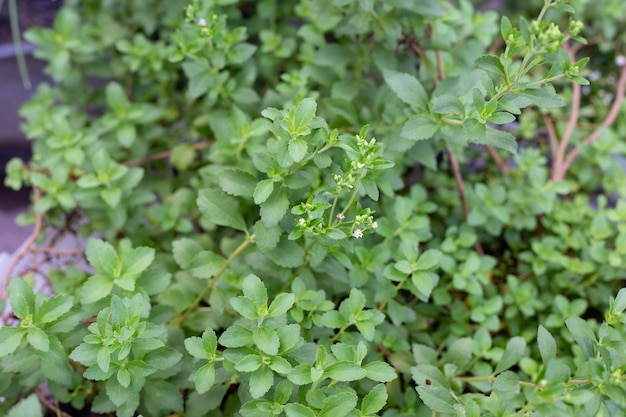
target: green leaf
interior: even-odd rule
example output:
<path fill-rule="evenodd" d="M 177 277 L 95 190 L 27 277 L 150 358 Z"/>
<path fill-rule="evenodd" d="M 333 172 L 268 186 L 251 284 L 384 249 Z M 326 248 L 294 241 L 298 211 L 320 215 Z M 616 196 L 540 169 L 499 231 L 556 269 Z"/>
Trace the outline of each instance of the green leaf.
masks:
<path fill-rule="evenodd" d="M 0 358 L 12 354 L 19 346 L 22 340 L 27 333 L 27 329 L 19 327 L 0 327 Z"/>
<path fill-rule="evenodd" d="M 29 314 L 35 314 L 35 297 L 32 288 L 22 279 L 16 277 L 12 278 L 8 286 L 8 295 L 11 308 L 15 316 L 23 320 L 26 319 Z"/>
<path fill-rule="evenodd" d="M 388 397 L 387 389 L 384 384 L 378 384 L 363 398 L 361 407 L 361 411 L 362 415 L 373 415 L 379 412 L 386 404 Z"/>
<path fill-rule="evenodd" d="M 291 370 L 287 377 L 289 381 L 297 385 L 306 385 L 312 383 L 311 373 L 312 367 L 309 363 L 302 363 Z"/>
<path fill-rule="evenodd" d="M 259 398 L 266 394 L 272 387 L 274 382 L 274 378 L 272 370 L 267 366 L 264 365 L 250 374 L 250 393 L 253 398 Z"/>
<path fill-rule="evenodd" d="M 420 294 L 415 294 L 421 299 L 425 297 L 423 301 L 427 301 L 431 294 L 435 286 L 435 282 L 429 273 L 425 272 L 414 272 L 411 277 L 411 281 L 419 293 Z"/>
<path fill-rule="evenodd" d="M 413 109 L 421 111 L 426 111 L 428 107 L 428 95 L 425 90 L 417 79 L 411 75 L 404 73 L 397 72 L 389 70 L 384 70 L 383 76 L 387 84 L 398 97 L 405 103 L 410 105 Z"/>
<path fill-rule="evenodd" d="M 294 112 L 293 127 L 292 133 L 301 134 L 308 134 L 309 129 L 308 128 L 315 116 L 317 105 L 316 101 L 312 98 L 305 98 L 298 104 Z"/>
<path fill-rule="evenodd" d="M 517 336 L 511 338 L 507 344 L 507 346 L 500 359 L 496 367 L 494 372 L 499 373 L 504 371 L 508 369 L 517 364 L 524 354 L 526 347 L 526 342 L 524 338 Z"/>
<path fill-rule="evenodd" d="M 129 122 L 126 122 L 121 124 L 117 130 L 116 129 L 118 143 L 122 146 L 126 148 L 130 148 L 133 144 L 135 142 L 137 133 L 135 125 Z"/>
<path fill-rule="evenodd" d="M 425 116 L 418 115 L 410 118 L 403 126 L 400 135 L 404 138 L 415 141 L 429 139 L 436 133 L 439 128 L 438 124 L 430 118 Z"/>
<path fill-rule="evenodd" d="M 213 363 L 207 363 L 197 370 L 194 376 L 194 382 L 196 390 L 199 394 L 202 394 L 209 391 L 214 384 L 215 380 L 215 369 Z"/>
<path fill-rule="evenodd" d="M 245 296 L 250 298 L 255 303 L 258 308 L 267 304 L 268 300 L 267 290 L 264 284 L 259 277 L 253 274 L 249 274 L 243 281 L 243 292 Z"/>
<path fill-rule="evenodd" d="M 219 338 L 219 342 L 222 346 L 235 348 L 250 345 L 253 340 L 253 335 L 252 331 L 243 327 L 239 325 L 232 325 L 225 330 Z"/>
<path fill-rule="evenodd" d="M 445 363 L 454 364 L 459 372 L 470 362 L 472 356 L 472 348 L 473 346 L 471 337 L 463 337 L 465 338 L 460 338 L 451 343 L 448 349 L 444 358 Z"/>
<path fill-rule="evenodd" d="M 317 417 L 344 417 L 353 410 L 355 409 L 357 402 L 357 395 L 352 392 L 340 392 L 342 393 L 335 394 L 328 397 L 324 400 L 323 405 Z"/>
<path fill-rule="evenodd" d="M 138 247 L 127 253 L 121 254 L 121 275 L 128 277 L 136 277 L 147 269 L 152 263 L 155 257 L 155 249 L 148 247 Z"/>
<path fill-rule="evenodd" d="M 253 196 L 254 191 L 258 181 L 254 176 L 246 172 L 236 169 L 226 169 L 219 175 L 218 180 L 220 186 L 224 192 L 231 195 L 244 197 L 248 198 Z"/>
<path fill-rule="evenodd" d="M 289 207 L 289 202 L 286 191 L 280 188 L 273 191 L 269 198 L 261 205 L 260 214 L 265 226 L 269 228 L 277 225 L 286 213 Z"/>
<path fill-rule="evenodd" d="M 6 417 L 43 417 L 42 406 L 38 399 L 36 394 L 32 394 L 27 397 L 21 400 L 14 406 L 10 409 L 6 415 Z"/>
<path fill-rule="evenodd" d="M 546 329 L 540 324 L 538 328 L 537 340 L 539 349 L 544 365 L 546 365 L 550 362 L 556 358 L 556 343 L 554 338 L 547 329 Z"/>
<path fill-rule="evenodd" d="M 99 239 L 89 238 L 86 247 L 86 256 L 88 261 L 94 269 L 96 273 L 112 273 L 117 266 L 118 262 L 117 254 L 112 245 Z"/>
<path fill-rule="evenodd" d="M 565 320 L 566 325 L 575 340 L 580 346 L 586 359 L 588 359 L 594 356 L 594 347 L 595 335 L 585 320 L 579 317 L 571 317 Z"/>
<path fill-rule="evenodd" d="M 199 251 L 188 266 L 189 272 L 195 277 L 201 279 L 207 279 L 212 277 L 222 269 L 225 263 L 225 259 L 212 251 Z"/>
<path fill-rule="evenodd" d="M 244 357 L 235 365 L 235 369 L 240 372 L 249 373 L 255 371 L 260 368 L 263 364 L 262 359 L 258 354 L 251 354 Z"/>
<path fill-rule="evenodd" d="M 329 378 L 338 381 L 354 381 L 362 379 L 366 376 L 366 371 L 358 365 L 352 362 L 346 361 L 339 361 L 335 362 L 324 369 L 324 375 Z"/>
<path fill-rule="evenodd" d="M 245 222 L 239 211 L 239 208 L 236 200 L 220 191 L 208 188 L 199 191 L 199 195 L 197 201 L 198 206 L 203 214 L 212 222 L 218 225 L 233 228 L 242 231 L 247 231 L 247 227 Z"/>
<path fill-rule="evenodd" d="M 290 403 L 285 405 L 284 410 L 287 417 L 316 417 L 314 411 L 301 404 L 295 403 Z"/>
<path fill-rule="evenodd" d="M 457 403 L 448 390 L 442 387 L 419 386 L 416 388 L 420 398 L 424 403 L 427 406 L 432 410 L 447 414 L 457 415 L 453 406 Z"/>
<path fill-rule="evenodd" d="M 192 144 L 187 143 L 183 143 L 173 147 L 169 158 L 171 163 L 177 170 L 182 171 L 187 170 L 193 162 L 195 158 L 196 154 L 196 150 Z"/>
<path fill-rule="evenodd" d="M 290 293 L 279 293 L 275 298 L 270 305 L 268 311 L 267 317 L 277 317 L 286 313 L 292 307 L 295 302 L 295 296 Z"/>
<path fill-rule="evenodd" d="M 265 353 L 269 355 L 277 355 L 280 344 L 280 342 L 275 330 L 267 326 L 261 326 L 256 329 L 253 333 L 253 340 L 256 345 Z"/>
<path fill-rule="evenodd" d="M 266 227 L 263 221 L 257 221 L 254 226 L 253 229 L 255 236 L 255 242 L 257 247 L 260 251 L 265 252 L 274 249 L 280 240 L 281 235 L 283 234 L 283 230 L 279 227 Z"/>
<path fill-rule="evenodd" d="M 198 242 L 192 239 L 188 238 L 183 238 L 175 240 L 172 244 L 173 254 L 175 260 L 181 268 L 185 269 L 189 267 L 193 259 L 203 248 Z"/>
<path fill-rule="evenodd" d="M 234 310 L 238 312 L 241 316 L 249 320 L 256 321 L 259 317 L 258 313 L 258 309 L 254 301 L 248 297 L 241 296 L 239 297 L 231 298 L 230 303 Z"/>
<path fill-rule="evenodd" d="M 106 99 L 108 106 L 121 116 L 128 106 L 129 105 L 128 100 L 123 88 L 119 84 L 115 82 L 111 82 L 106 86 L 105 93 Z"/>
<path fill-rule="evenodd" d="M 268 257 L 275 263 L 280 266 L 287 268 L 296 268 L 302 264 L 304 260 L 305 252 L 298 242 L 288 240 L 286 236 L 283 236 L 277 246 L 272 250 L 267 253 Z"/>
<path fill-rule="evenodd" d="M 272 179 L 265 179 L 257 183 L 253 195 L 255 204 L 259 205 L 266 201 L 272 193 L 274 189 L 274 183 Z"/>
<path fill-rule="evenodd" d="M 366 376 L 367 378 L 377 382 L 389 382 L 397 378 L 396 370 L 390 365 L 385 362 L 381 361 L 373 361 L 363 366 L 363 368 L 366 372 Z"/>
<path fill-rule="evenodd" d="M 500 60 L 499 57 L 492 55 L 483 55 L 476 60 L 475 63 L 477 67 L 505 78 L 506 74 L 505 69 Z"/>
<path fill-rule="evenodd" d="M 438 266 L 440 258 L 441 258 L 442 254 L 440 251 L 434 249 L 430 249 L 421 254 L 415 266 L 415 270 L 422 271 L 430 270 Z"/>
<path fill-rule="evenodd" d="M 114 285 L 114 281 L 110 276 L 100 275 L 94 275 L 89 278 L 82 287 L 80 291 L 80 299 L 82 304 L 90 304 L 95 302 L 110 295 Z"/>
<path fill-rule="evenodd" d="M 28 343 L 36 349 L 43 352 L 48 352 L 49 348 L 50 342 L 48 335 L 42 330 L 38 327 L 33 326 L 33 327 L 28 328 L 27 339 Z"/>
<path fill-rule="evenodd" d="M 35 323 L 40 324 L 53 322 L 66 313 L 72 308 L 74 297 L 70 296 L 59 296 L 61 295 L 51 297 L 43 301 L 43 302 L 37 309 Z"/>
<path fill-rule="evenodd" d="M 294 162 L 300 162 L 306 155 L 308 146 L 306 141 L 300 138 L 297 138 L 290 141 L 289 140 L 288 149 L 290 157 L 292 158 Z"/>

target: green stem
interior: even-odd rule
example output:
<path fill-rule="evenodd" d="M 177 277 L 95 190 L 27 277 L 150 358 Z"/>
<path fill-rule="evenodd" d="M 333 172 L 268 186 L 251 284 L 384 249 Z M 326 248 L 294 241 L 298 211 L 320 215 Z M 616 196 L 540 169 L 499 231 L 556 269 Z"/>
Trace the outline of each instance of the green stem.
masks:
<path fill-rule="evenodd" d="M 30 90 L 31 84 L 22 47 L 21 36 L 19 25 L 19 19 L 17 9 L 17 0 L 9 0 L 8 6 L 9 10 L 10 23 L 13 43 L 14 44 L 19 71 L 25 88 Z M 2 1 L 0 1 L 0 9 L 2 5 Z"/>
<path fill-rule="evenodd" d="M 189 315 L 191 312 L 195 311 L 208 292 L 213 288 L 221 276 L 238 256 L 251 244 L 255 242 L 255 234 L 247 236 L 247 237 L 234 251 L 215 275 L 207 281 L 207 283 L 205 287 L 196 298 L 192 304 L 173 322 L 180 327 L 184 321 Z"/>

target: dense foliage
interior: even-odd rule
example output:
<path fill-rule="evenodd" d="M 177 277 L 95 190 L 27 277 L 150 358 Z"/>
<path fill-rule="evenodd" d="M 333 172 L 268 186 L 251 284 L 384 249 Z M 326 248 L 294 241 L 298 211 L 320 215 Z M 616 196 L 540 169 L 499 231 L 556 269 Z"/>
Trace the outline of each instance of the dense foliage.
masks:
<path fill-rule="evenodd" d="M 25 37 L 37 45 L 36 56 L 46 60 L 54 85 L 42 85 L 20 112 L 35 155 L 29 163 L 13 159 L 7 167 L 9 187 L 33 187 L 33 212 L 19 221 L 36 224 L 38 243 L 53 229 L 84 236 L 86 268 L 73 266 L 44 272 L 56 296 L 34 293 L 31 284 L 37 268 L 11 279 L 3 292 L 12 309 L 0 331 L 0 415 L 42 417 L 41 402 L 53 415 L 180 416 L 394 417 L 407 416 L 623 416 L 626 412 L 626 291 L 621 290 L 626 269 L 626 183 L 621 161 L 626 122 L 618 120 L 626 86 L 626 67 L 618 45 L 624 45 L 626 12 L 619 0 L 527 2 L 523 10 L 480 11 L 468 1 L 360 0 L 275 1 L 195 0 L 186 7 L 175 1 L 67 0 L 52 29 L 32 29 Z M 24 249 L 57 258 L 71 255 L 50 246 Z"/>

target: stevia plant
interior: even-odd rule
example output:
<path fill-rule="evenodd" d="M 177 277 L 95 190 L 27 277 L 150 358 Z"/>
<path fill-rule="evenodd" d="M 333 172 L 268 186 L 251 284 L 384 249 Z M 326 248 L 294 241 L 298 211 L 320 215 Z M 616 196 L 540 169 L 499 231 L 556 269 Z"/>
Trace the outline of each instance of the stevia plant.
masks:
<path fill-rule="evenodd" d="M 625 66 L 614 68 L 616 82 L 590 83 L 589 78 L 613 53 L 607 45 L 619 45 L 625 12 L 580 1 L 544 0 L 535 10 L 531 1 L 520 15 L 512 10 L 480 11 L 470 1 L 301 1 L 292 3 L 195 0 L 186 6 L 172 2 L 67 1 L 51 29 L 37 28 L 28 33 L 55 84 L 41 86 L 21 111 L 35 156 L 28 163 L 14 158 L 7 166 L 7 186 L 34 188 L 32 211 L 18 220 L 37 226 L 28 246 L 16 256 L 83 257 L 89 266 L 41 270 L 35 265 L 23 275 L 11 266 L 3 292 L 11 307 L 0 330 L 0 412 L 10 416 L 42 416 L 42 406 L 54 415 L 179 416 L 427 416 L 622 415 L 624 411 L 624 257 L 626 253 L 623 173 L 613 154 L 623 154 L 620 113 L 626 84 Z M 85 250 L 62 251 L 45 242 L 52 229 L 83 235 Z M 32 291 L 33 274 L 42 274 L 54 296 Z M 599 17 L 608 23 L 602 29 L 594 23 Z"/>

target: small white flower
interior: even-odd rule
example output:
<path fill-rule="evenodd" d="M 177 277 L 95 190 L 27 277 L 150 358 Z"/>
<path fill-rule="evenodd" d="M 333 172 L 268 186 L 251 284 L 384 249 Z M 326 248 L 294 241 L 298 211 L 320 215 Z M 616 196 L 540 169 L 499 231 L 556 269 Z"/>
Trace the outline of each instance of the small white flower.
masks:
<path fill-rule="evenodd" d="M 354 238 L 358 239 L 363 237 L 363 232 L 359 229 L 355 229 L 352 234 Z"/>
<path fill-rule="evenodd" d="M 305 219 L 301 218 L 299 218 L 298 222 L 300 226 L 305 226 L 306 224 L 306 223 Z"/>
<path fill-rule="evenodd" d="M 202 27 L 206 27 L 207 26 L 207 22 L 205 18 L 200 18 L 198 21 L 198 25 Z"/>
<path fill-rule="evenodd" d="M 617 66 L 621 67 L 625 65 L 626 65 L 626 57 L 622 55 L 618 55 L 615 59 L 615 62 Z"/>
<path fill-rule="evenodd" d="M 345 217 L 346 216 L 342 213 L 338 213 L 336 216 L 337 219 L 339 220 L 343 220 Z"/>
<path fill-rule="evenodd" d="M 377 222 L 373 222 L 371 225 L 372 228 L 375 229 L 379 226 L 378 225 Z"/>

